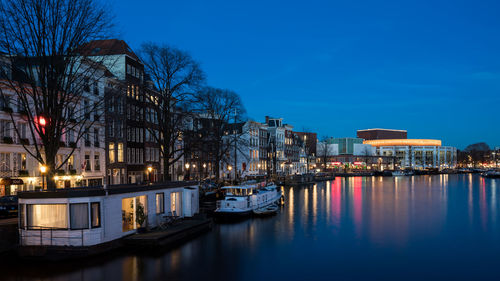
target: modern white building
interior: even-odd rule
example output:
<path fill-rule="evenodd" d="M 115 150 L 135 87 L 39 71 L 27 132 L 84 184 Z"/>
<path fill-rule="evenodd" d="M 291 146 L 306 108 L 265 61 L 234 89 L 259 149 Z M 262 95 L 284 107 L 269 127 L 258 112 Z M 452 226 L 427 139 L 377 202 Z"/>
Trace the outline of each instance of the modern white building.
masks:
<path fill-rule="evenodd" d="M 455 168 L 457 164 L 457 149 L 454 147 L 446 146 L 442 146 L 440 140 L 420 139 L 381 139 L 377 140 L 365 140 L 364 143 L 376 147 L 377 156 L 395 156 L 400 167 L 401 168 L 421 169 L 432 168 L 442 169 L 451 168 Z"/>

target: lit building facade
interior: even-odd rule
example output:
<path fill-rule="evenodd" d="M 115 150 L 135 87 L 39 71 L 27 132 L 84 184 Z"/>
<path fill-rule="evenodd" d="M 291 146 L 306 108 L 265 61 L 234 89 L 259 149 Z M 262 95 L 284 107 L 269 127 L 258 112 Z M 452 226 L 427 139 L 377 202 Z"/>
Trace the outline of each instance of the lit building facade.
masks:
<path fill-rule="evenodd" d="M 103 184 L 105 172 L 104 125 L 104 120 L 101 107 L 96 105 L 104 96 L 106 80 L 104 67 L 95 71 L 92 77 L 87 78 L 82 88 L 82 97 L 77 105 L 73 116 L 75 120 L 85 119 L 85 121 L 64 132 L 61 136 L 58 152 L 56 156 L 56 165 L 58 169 L 55 173 L 54 180 L 57 188 L 62 188 L 86 186 L 98 186 Z M 0 196 L 14 195 L 19 191 L 29 191 L 42 189 L 44 180 L 40 172 L 40 162 L 29 153 L 36 154 L 35 144 L 42 149 L 41 154 L 44 158 L 40 137 L 35 133 L 30 131 L 30 125 L 27 117 L 27 113 L 17 99 L 17 95 L 8 87 L 2 86 L 4 96 L 1 100 L 0 109 Z M 94 111 L 90 112 L 91 105 L 94 105 Z M 79 133 L 80 128 L 83 134 Z"/>
<path fill-rule="evenodd" d="M 454 147 L 446 146 L 442 146 L 440 140 L 422 139 L 387 139 L 385 140 L 365 140 L 364 143 L 376 147 L 376 153 L 380 156 L 391 156 L 396 157 L 397 162 L 396 163 L 400 168 L 421 169 L 430 169 L 428 168 L 438 169 L 455 168 L 457 164 L 457 149 Z"/>

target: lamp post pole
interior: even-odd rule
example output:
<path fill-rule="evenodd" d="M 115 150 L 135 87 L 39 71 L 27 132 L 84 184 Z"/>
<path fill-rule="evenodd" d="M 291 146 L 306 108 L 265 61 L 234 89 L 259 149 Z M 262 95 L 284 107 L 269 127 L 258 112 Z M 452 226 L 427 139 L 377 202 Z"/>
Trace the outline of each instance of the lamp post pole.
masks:
<path fill-rule="evenodd" d="M 47 166 L 45 165 L 41 165 L 39 169 L 40 169 L 42 180 L 42 190 L 46 189 L 45 188 L 45 174 L 47 171 Z"/>
<path fill-rule="evenodd" d="M 189 176 L 189 170 L 190 164 L 188 163 L 185 164 L 186 172 L 186 176 L 184 180 L 188 180 L 187 179 Z"/>

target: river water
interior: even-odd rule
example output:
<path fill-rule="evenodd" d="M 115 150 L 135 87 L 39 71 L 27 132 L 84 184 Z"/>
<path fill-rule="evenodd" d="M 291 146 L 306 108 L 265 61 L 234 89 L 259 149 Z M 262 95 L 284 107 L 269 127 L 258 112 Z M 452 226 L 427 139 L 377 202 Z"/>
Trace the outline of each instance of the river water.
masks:
<path fill-rule="evenodd" d="M 363 177 L 341 178 L 308 186 L 284 188 L 285 204 L 276 216 L 268 218 L 256 218 L 234 223 L 216 224 L 213 230 L 173 249 L 152 255 L 121 253 L 77 263 L 56 263 L 52 265 L 10 265 L 2 270 L 1 280 L 226 280 L 452 280 L 500 280 L 500 251 L 499 196 L 500 180 L 485 179 L 475 175 L 437 175 L 432 176 L 392 177 Z"/>

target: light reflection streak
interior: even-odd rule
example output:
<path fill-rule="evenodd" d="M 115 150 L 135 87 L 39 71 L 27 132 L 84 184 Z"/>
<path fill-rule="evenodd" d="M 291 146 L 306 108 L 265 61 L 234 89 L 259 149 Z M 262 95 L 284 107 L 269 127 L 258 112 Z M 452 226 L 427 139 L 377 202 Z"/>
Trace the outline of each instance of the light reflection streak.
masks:
<path fill-rule="evenodd" d="M 326 221 L 330 221 L 330 216 L 331 214 L 330 210 L 331 192 L 330 190 L 331 186 L 331 181 L 327 181 L 326 184 L 326 199 L 325 197 L 326 202 L 325 207 L 326 217 Z"/>
<path fill-rule="evenodd" d="M 295 203 L 294 198 L 294 192 L 293 187 L 290 187 L 289 189 L 288 204 L 288 226 L 289 237 L 292 238 L 293 238 L 294 229 L 295 217 L 294 207 Z"/>
<path fill-rule="evenodd" d="M 317 205 L 318 199 L 317 188 L 317 184 L 314 184 L 313 188 L 312 201 L 313 199 L 312 206 L 313 224 L 313 226 L 315 226 L 317 221 Z"/>
<path fill-rule="evenodd" d="M 473 220 L 473 206 L 474 208 L 473 201 L 473 189 L 472 180 L 472 176 L 473 175 L 469 174 L 468 181 L 468 208 L 469 222 L 472 226 Z"/>
<path fill-rule="evenodd" d="M 331 194 L 332 198 L 331 202 L 332 218 L 332 223 L 334 227 L 334 229 L 338 231 L 340 230 L 341 216 L 341 193 L 342 185 L 341 180 L 343 180 L 339 177 L 336 177 L 333 182 L 333 184 L 331 187 Z"/>
<path fill-rule="evenodd" d="M 484 178 L 480 178 L 480 198 L 479 203 L 480 213 L 482 225 L 484 230 L 486 230 L 487 226 L 488 214 L 487 208 L 485 182 Z"/>
<path fill-rule="evenodd" d="M 362 221 L 362 203 L 363 205 L 362 198 L 362 178 L 360 177 L 355 177 L 353 180 L 353 194 L 354 216 L 354 222 L 356 229 L 356 230 L 358 237 L 359 237 L 361 233 Z"/>
<path fill-rule="evenodd" d="M 498 207 L 496 201 L 496 180 L 492 180 L 490 185 L 491 193 L 491 222 L 493 227 L 496 226 L 496 221 L 497 217 L 496 216 Z"/>
<path fill-rule="evenodd" d="M 308 187 L 305 187 L 304 190 L 304 212 L 305 218 L 304 216 L 304 221 L 303 223 L 307 224 L 309 217 L 309 192 Z"/>

